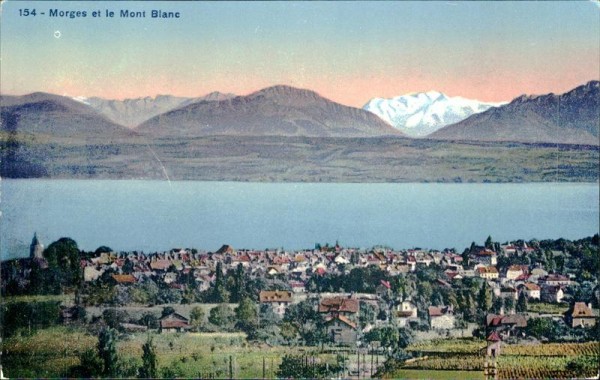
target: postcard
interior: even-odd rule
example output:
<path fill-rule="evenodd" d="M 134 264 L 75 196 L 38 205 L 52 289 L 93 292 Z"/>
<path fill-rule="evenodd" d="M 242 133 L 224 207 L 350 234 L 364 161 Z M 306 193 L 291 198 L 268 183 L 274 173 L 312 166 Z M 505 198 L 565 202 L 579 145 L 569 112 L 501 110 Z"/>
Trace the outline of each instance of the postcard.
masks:
<path fill-rule="evenodd" d="M 600 286 L 600 197 L 600 6 L 597 0 L 576 2 L 354 1 L 5 1 L 0 4 L 1 25 L 0 236 L 0 378 L 495 378 L 598 378 Z"/>

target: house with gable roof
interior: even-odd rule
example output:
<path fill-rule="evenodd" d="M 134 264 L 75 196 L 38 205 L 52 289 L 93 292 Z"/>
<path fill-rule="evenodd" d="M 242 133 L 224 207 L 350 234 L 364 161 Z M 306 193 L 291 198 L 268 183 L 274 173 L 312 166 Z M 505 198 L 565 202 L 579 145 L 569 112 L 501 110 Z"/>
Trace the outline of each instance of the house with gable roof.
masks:
<path fill-rule="evenodd" d="M 275 291 L 261 291 L 259 294 L 259 300 L 261 304 L 265 304 L 270 305 L 274 313 L 280 316 L 284 315 L 287 308 L 292 301 L 292 293 L 289 291 L 283 291 L 277 290 Z"/>
<path fill-rule="evenodd" d="M 330 340 L 335 344 L 348 346 L 352 346 L 356 344 L 358 335 L 357 330 L 357 324 L 344 315 L 333 315 L 325 317 L 326 330 Z"/>
<path fill-rule="evenodd" d="M 166 332 L 166 333 L 173 332 L 183 332 L 189 330 L 191 327 L 188 319 L 180 314 L 174 312 L 165 316 L 164 316 L 159 319 L 159 330 L 161 333 Z"/>
<path fill-rule="evenodd" d="M 430 327 L 433 329 L 450 329 L 454 328 L 455 324 L 455 318 L 452 306 L 439 307 L 433 306 L 428 307 L 428 313 L 430 321 Z"/>
<path fill-rule="evenodd" d="M 570 326 L 574 328 L 577 327 L 592 327 L 596 325 L 596 318 L 591 307 L 591 304 L 587 305 L 583 302 L 576 302 L 572 304 L 567 312 L 565 312 L 565 322 Z"/>

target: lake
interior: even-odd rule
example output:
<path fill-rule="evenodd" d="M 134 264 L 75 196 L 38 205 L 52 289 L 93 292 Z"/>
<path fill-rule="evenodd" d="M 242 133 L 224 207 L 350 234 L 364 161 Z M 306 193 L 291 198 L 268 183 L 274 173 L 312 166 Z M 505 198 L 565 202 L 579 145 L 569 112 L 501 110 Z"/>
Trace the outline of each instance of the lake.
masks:
<path fill-rule="evenodd" d="M 238 248 L 277 248 L 294 249 L 313 248 L 316 242 L 366 248 L 381 244 L 395 248 L 455 248 L 461 251 L 473 241 L 481 244 L 489 234 L 497 241 L 556 238 L 576 239 L 592 235 L 599 231 L 599 184 L 543 183 L 511 184 L 349 184 L 283 183 L 123 181 L 113 180 L 2 180 L 1 259 L 28 255 L 28 248 L 35 231 L 45 246 L 63 236 L 73 238 L 83 250 L 93 250 L 104 244 L 115 250 L 152 252 L 184 247 L 213 251 L 226 243 Z"/>

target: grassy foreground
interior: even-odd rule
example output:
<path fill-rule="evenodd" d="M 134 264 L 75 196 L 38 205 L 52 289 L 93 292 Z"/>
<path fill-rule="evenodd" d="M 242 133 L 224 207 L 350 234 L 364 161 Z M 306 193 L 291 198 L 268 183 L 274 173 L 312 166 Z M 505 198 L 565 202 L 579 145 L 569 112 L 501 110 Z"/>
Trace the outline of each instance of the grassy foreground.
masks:
<path fill-rule="evenodd" d="M 231 369 L 234 378 L 263 378 L 263 364 L 265 378 L 274 378 L 283 355 L 292 353 L 313 356 L 320 362 L 335 363 L 337 351 L 330 349 L 321 354 L 315 347 L 273 347 L 263 344 L 248 343 L 244 333 L 212 333 L 158 334 L 154 332 L 121 336 L 117 346 L 120 357 L 141 367 L 142 347 L 148 336 L 152 337 L 157 352 L 159 368 L 168 369 L 184 378 L 210 377 L 229 378 Z M 67 377 L 70 367 L 79 364 L 79 355 L 88 348 L 95 348 L 98 338 L 79 328 L 61 326 L 40 330 L 29 335 L 15 336 L 3 341 L 3 370 L 6 377 L 13 378 L 48 378 Z M 598 342 L 582 343 L 562 343 L 505 345 L 498 361 L 500 378 L 575 378 L 595 376 L 594 371 L 587 369 L 575 371 L 567 367 L 576 358 L 586 358 L 597 361 L 600 351 Z M 479 350 L 486 346 L 484 341 L 476 339 L 455 339 L 416 343 L 406 349 L 421 358 L 382 376 L 386 378 L 468 379 L 483 379 L 483 366 L 485 359 Z M 351 354 L 348 365 L 349 369 L 356 368 L 355 357 Z M 367 376 L 368 372 L 360 376 Z"/>
<path fill-rule="evenodd" d="M 320 361 L 334 363 L 336 359 L 335 353 L 316 353 L 315 347 L 272 347 L 247 343 L 244 333 L 199 333 L 177 334 L 159 334 L 152 332 L 151 336 L 157 352 L 159 368 L 169 368 L 184 378 L 205 377 L 228 378 L 230 369 L 230 358 L 234 378 L 259 378 L 263 376 L 263 359 L 266 378 L 274 378 L 283 355 L 291 353 L 313 355 Z M 29 336 L 16 336 L 3 341 L 3 370 L 6 377 L 13 378 L 48 378 L 67 377 L 70 367 L 79 364 L 79 355 L 88 348 L 95 348 L 98 339 L 79 328 L 54 327 L 38 331 Z M 117 349 L 120 357 L 141 366 L 142 347 L 148 336 L 147 332 L 119 338 Z"/>

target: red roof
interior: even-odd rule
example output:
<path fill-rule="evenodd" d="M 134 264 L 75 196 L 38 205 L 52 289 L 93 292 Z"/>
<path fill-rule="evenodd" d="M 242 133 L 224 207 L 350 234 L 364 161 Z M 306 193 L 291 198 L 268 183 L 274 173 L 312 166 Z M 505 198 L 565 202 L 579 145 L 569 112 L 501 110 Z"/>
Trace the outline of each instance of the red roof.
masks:
<path fill-rule="evenodd" d="M 391 289 L 391 285 L 389 281 L 381 280 L 381 284 L 388 289 Z"/>
<path fill-rule="evenodd" d="M 328 323 L 335 320 L 338 320 L 346 324 L 351 327 L 351 328 L 356 329 L 356 324 L 346 317 L 345 316 L 337 315 L 336 316 L 329 318 L 327 318 L 326 322 Z"/>
<path fill-rule="evenodd" d="M 171 263 L 169 260 L 159 259 L 160 260 L 152 261 L 150 264 L 151 269 L 154 270 L 163 270 L 168 268 L 171 264 Z"/>
<path fill-rule="evenodd" d="M 319 312 L 323 313 L 328 312 L 340 312 L 357 313 L 359 310 L 359 303 L 357 299 L 337 297 L 329 298 L 322 299 L 319 305 Z"/>
<path fill-rule="evenodd" d="M 161 328 L 187 328 L 190 326 L 187 322 L 179 320 L 164 320 L 160 322 L 161 324 Z"/>
<path fill-rule="evenodd" d="M 181 315 L 177 313 L 173 313 L 161 318 L 160 323 L 161 328 L 189 328 L 188 319 Z"/>
<path fill-rule="evenodd" d="M 135 277 L 132 275 L 123 275 L 113 274 L 112 277 L 117 283 L 135 283 L 136 281 Z"/>
<path fill-rule="evenodd" d="M 502 340 L 496 331 L 494 331 L 487 337 L 487 341 L 493 342 L 497 342 Z"/>

